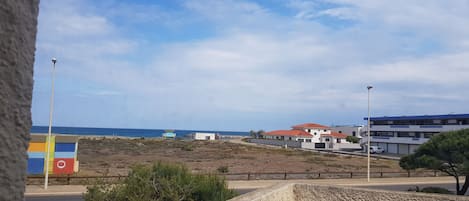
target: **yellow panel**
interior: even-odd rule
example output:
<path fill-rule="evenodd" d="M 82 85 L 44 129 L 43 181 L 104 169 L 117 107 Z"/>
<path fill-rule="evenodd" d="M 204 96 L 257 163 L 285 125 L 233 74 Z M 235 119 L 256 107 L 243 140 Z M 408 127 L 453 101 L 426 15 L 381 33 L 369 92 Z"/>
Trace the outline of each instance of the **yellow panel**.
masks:
<path fill-rule="evenodd" d="M 74 172 L 78 172 L 79 168 L 79 161 L 75 161 L 74 164 Z"/>
<path fill-rule="evenodd" d="M 40 142 L 31 142 L 29 143 L 28 152 L 46 152 L 46 143 Z"/>
<path fill-rule="evenodd" d="M 48 170 L 49 168 L 49 173 L 53 173 L 53 165 L 55 149 L 55 136 L 51 136 L 51 138 L 49 148 L 49 165 Z M 45 161 L 44 166 L 44 171 L 46 168 L 46 161 Z M 46 138 L 46 144 L 49 143 L 48 142 L 48 138 Z M 47 152 L 47 144 L 46 146 L 46 148 L 45 152 Z M 45 155 L 45 159 L 46 160 L 47 155 L 46 157 Z"/>

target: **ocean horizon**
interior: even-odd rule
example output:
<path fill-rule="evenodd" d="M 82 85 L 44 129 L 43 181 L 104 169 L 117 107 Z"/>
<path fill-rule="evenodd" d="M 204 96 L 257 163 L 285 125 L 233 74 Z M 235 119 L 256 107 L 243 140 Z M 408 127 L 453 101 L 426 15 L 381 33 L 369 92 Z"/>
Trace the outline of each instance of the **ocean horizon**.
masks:
<path fill-rule="evenodd" d="M 217 133 L 223 136 L 249 136 L 249 132 L 239 131 L 234 131 L 196 130 L 160 129 L 146 129 L 124 128 L 105 128 L 83 127 L 72 127 L 56 126 L 52 126 L 52 133 L 57 134 L 80 135 L 87 136 L 85 135 L 108 136 L 135 137 L 146 137 L 150 138 L 155 137 L 161 137 L 165 130 L 171 130 L 175 132 L 177 137 L 184 137 L 188 134 L 196 132 L 204 132 Z M 33 134 L 48 133 L 48 126 L 32 126 L 30 132 Z"/>

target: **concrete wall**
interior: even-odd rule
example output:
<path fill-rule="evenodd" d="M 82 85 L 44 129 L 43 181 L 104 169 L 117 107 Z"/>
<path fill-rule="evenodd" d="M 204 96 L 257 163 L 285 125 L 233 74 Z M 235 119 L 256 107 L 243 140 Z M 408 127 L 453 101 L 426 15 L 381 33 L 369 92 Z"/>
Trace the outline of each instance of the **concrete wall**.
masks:
<path fill-rule="evenodd" d="M 290 148 L 301 148 L 301 142 L 285 140 L 279 140 L 261 139 L 249 139 L 249 142 L 253 143 L 270 145 L 277 146 L 285 146 L 285 144 Z"/>
<path fill-rule="evenodd" d="M 320 185 L 302 184 L 286 183 L 248 193 L 231 199 L 230 201 L 308 201 L 314 200 L 327 201 L 393 201 L 397 200 L 402 201 L 469 201 L 469 197 L 463 196 L 445 195 L 418 193 L 399 192 L 389 191 L 373 190 L 347 187 L 331 186 Z"/>
<path fill-rule="evenodd" d="M 36 34 L 37 30 L 38 0 L 2 0 L 0 3 L 0 160 L 0 200 L 23 200 L 25 185 L 27 161 L 27 151 L 31 121 L 31 107 L 33 80 L 33 69 Z"/>

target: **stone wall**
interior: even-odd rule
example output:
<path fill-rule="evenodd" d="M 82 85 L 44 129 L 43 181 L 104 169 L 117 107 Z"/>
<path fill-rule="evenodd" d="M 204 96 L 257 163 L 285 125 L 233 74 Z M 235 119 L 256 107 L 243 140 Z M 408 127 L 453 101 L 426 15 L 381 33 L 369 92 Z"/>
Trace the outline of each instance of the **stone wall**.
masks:
<path fill-rule="evenodd" d="M 314 200 L 321 201 L 393 201 L 397 200 L 402 201 L 469 201 L 469 197 L 465 196 L 445 195 L 418 193 L 400 192 L 376 190 L 347 187 L 319 185 L 287 183 L 285 184 L 281 184 L 268 188 L 262 189 L 239 196 L 232 199 L 229 201 L 308 201 Z"/>
<path fill-rule="evenodd" d="M 37 27 L 38 4 L 39 0 L 2 0 L 0 3 L 0 160 L 0 200 L 23 200 L 23 196 L 25 188 L 25 184 L 27 164 L 27 149 L 31 124 L 31 106 L 33 82 L 33 68 Z"/>

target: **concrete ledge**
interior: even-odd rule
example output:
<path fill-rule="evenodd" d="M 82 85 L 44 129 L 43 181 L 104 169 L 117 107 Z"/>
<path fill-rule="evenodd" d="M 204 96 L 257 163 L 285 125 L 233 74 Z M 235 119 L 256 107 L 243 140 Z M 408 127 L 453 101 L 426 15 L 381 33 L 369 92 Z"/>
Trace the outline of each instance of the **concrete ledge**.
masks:
<path fill-rule="evenodd" d="M 469 197 L 463 196 L 431 194 L 421 193 L 401 192 L 365 189 L 339 186 L 325 185 L 302 184 L 298 183 L 287 183 L 285 184 L 281 184 L 242 195 L 232 199 L 229 201 L 308 201 L 312 200 L 329 201 L 353 201 L 357 200 L 378 201 L 391 201 L 395 200 L 406 201 L 469 201 Z"/>

